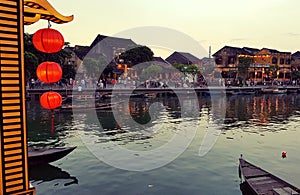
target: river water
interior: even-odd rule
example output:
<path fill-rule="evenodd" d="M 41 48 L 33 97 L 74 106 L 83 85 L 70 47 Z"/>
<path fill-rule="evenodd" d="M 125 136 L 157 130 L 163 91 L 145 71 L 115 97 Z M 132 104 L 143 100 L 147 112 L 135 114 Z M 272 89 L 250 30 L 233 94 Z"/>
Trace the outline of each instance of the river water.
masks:
<path fill-rule="evenodd" d="M 141 98 L 132 98 L 128 101 L 121 101 L 112 109 L 118 112 L 118 116 L 109 111 L 82 110 L 74 112 L 55 112 L 55 132 L 51 133 L 51 115 L 49 111 L 42 108 L 37 101 L 27 102 L 28 142 L 30 146 L 47 147 L 78 146 L 75 150 L 67 156 L 49 165 L 30 168 L 30 181 L 36 188 L 38 194 L 155 194 L 226 194 L 230 195 L 241 194 L 238 173 L 238 159 L 241 153 L 244 158 L 295 185 L 300 187 L 300 170 L 298 166 L 300 159 L 300 132 L 298 126 L 300 122 L 300 94 L 269 95 L 234 95 L 225 97 L 215 96 L 200 97 L 196 99 L 187 96 L 168 98 L 147 99 Z M 175 146 L 173 150 L 155 158 L 149 157 L 145 163 L 140 165 L 139 155 L 146 151 L 158 149 L 169 141 L 177 134 L 179 135 L 182 131 L 194 133 L 191 142 L 184 151 L 174 159 L 152 169 L 151 166 L 180 149 Z M 109 142 L 126 149 L 128 151 L 136 151 L 136 160 L 131 155 L 119 154 L 111 150 L 111 153 L 102 153 Z M 199 155 L 199 149 L 210 127 L 217 130 L 212 133 L 213 141 L 209 140 L 212 144 L 210 149 L 205 154 Z M 112 158 L 122 156 L 122 158 L 116 158 L 119 168 L 105 160 L 105 154 Z M 129 167 L 142 167 L 146 170 L 138 171 L 133 171 Z M 281 158 L 281 151 L 287 151 L 287 158 Z M 97 155 L 92 148 L 99 148 Z"/>

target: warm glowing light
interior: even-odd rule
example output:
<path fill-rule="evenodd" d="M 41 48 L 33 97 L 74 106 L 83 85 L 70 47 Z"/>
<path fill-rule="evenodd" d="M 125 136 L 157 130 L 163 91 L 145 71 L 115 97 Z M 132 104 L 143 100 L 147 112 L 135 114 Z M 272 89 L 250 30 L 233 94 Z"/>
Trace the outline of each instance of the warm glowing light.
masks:
<path fill-rule="evenodd" d="M 32 40 L 35 47 L 38 50 L 45 53 L 55 53 L 59 51 L 63 48 L 64 44 L 64 39 L 60 32 L 54 29 L 46 28 L 38 30 L 33 36 L 33 38 Z"/>
<path fill-rule="evenodd" d="M 62 78 L 62 70 L 59 64 L 52 62 L 47 61 L 42 63 L 41 63 L 38 67 L 36 72 L 37 76 L 42 82 L 49 83 L 54 83 L 58 81 Z"/>
<path fill-rule="evenodd" d="M 62 97 L 59 93 L 51 91 L 49 92 L 45 92 L 40 98 L 40 103 L 44 108 L 52 110 L 58 107 L 62 104 Z"/>

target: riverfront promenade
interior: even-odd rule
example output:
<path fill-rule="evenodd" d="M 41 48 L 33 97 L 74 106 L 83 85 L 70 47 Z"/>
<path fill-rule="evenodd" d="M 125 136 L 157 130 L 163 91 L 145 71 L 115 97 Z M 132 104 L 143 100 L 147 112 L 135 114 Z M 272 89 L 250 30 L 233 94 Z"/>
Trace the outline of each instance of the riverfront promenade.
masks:
<path fill-rule="evenodd" d="M 225 87 L 217 86 L 193 88 L 148 88 L 107 88 L 101 89 L 97 88 L 85 88 L 80 91 L 76 88 L 57 88 L 51 89 L 57 92 L 64 96 L 77 95 L 83 94 L 88 95 L 93 95 L 98 92 L 102 95 L 115 93 L 114 94 L 122 95 L 135 94 L 139 95 L 146 94 L 155 94 L 159 96 L 166 96 L 171 95 L 175 93 L 188 94 L 194 91 L 198 95 L 202 95 L 205 91 L 216 92 L 220 92 L 224 91 L 228 92 L 249 91 L 254 91 L 257 93 L 261 93 L 262 89 L 270 87 L 271 86 L 267 86 L 260 85 L 258 86 L 247 86 L 241 87 L 233 86 Z M 34 100 L 38 100 L 41 94 L 49 90 L 49 88 L 39 89 L 26 89 L 27 93 L 26 95 L 28 99 Z M 300 93 L 300 86 L 276 86 L 277 88 L 282 89 L 287 89 L 288 92 L 292 92 L 299 91 Z"/>

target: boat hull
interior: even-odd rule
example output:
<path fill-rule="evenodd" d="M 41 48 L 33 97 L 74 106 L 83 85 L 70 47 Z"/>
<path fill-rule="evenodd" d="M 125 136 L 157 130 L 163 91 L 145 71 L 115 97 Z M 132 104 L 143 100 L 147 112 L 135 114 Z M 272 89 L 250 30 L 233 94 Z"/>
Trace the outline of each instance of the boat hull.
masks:
<path fill-rule="evenodd" d="M 290 184 L 285 181 L 266 171 L 261 168 L 254 165 L 241 158 L 239 160 L 240 163 L 239 168 L 240 177 L 244 179 L 244 182 L 248 185 L 250 189 L 250 193 L 259 195 L 268 194 L 300 194 L 300 189 Z"/>
<path fill-rule="evenodd" d="M 64 157 L 74 150 L 77 147 L 67 147 L 63 148 L 28 148 L 28 162 L 29 166 L 31 166 L 43 164 L 48 164 L 48 163 L 56 161 Z"/>

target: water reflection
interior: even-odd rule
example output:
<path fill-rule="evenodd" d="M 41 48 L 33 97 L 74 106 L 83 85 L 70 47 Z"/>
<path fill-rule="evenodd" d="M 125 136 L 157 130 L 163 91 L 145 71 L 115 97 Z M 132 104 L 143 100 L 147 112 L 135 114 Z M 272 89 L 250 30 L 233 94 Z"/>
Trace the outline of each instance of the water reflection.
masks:
<path fill-rule="evenodd" d="M 295 129 L 300 121 L 300 94 L 274 95 L 244 95 L 229 96 L 225 99 L 205 97 L 201 97 L 196 101 L 186 98 L 180 106 L 178 98 L 159 98 L 146 100 L 142 98 L 132 98 L 129 103 L 122 102 L 116 106 L 121 114 L 126 110 L 130 112 L 130 116 L 139 124 L 144 125 L 150 121 L 151 109 L 151 104 L 158 103 L 165 107 L 160 112 L 156 112 L 154 123 L 149 126 L 164 125 L 164 128 L 151 134 L 140 133 L 140 129 L 126 124 L 129 118 L 123 116 L 122 121 L 115 121 L 112 111 L 98 112 L 83 111 L 75 121 L 72 112 L 60 112 L 55 114 L 55 133 L 51 134 L 51 127 L 50 112 L 42 108 L 38 102 L 28 102 L 27 111 L 29 145 L 40 146 L 62 146 L 66 145 L 73 146 L 79 144 L 73 140 L 79 139 L 78 132 L 83 132 L 89 136 L 96 136 L 100 143 L 111 141 L 130 149 L 139 150 L 150 150 L 166 142 L 176 131 L 176 125 L 182 122 L 181 115 L 181 106 L 186 106 L 190 112 L 198 112 L 198 116 L 185 121 L 187 126 L 193 128 L 199 120 L 217 122 L 219 128 L 228 133 L 225 138 L 227 142 L 219 143 L 218 147 L 205 158 L 200 158 L 193 152 L 198 149 L 203 134 L 196 136 L 199 141 L 191 146 L 192 150 L 187 151 L 178 161 L 157 171 L 147 172 L 137 179 L 133 178 L 130 186 L 143 186 L 142 181 L 146 174 L 148 184 L 155 180 L 166 183 L 165 192 L 170 190 L 172 185 L 188 181 L 187 187 L 173 188 L 182 193 L 190 189 L 188 185 L 195 187 L 195 192 L 199 192 L 202 187 L 210 191 L 216 189 L 221 193 L 223 189 L 215 188 L 213 182 L 217 181 L 220 186 L 231 188 L 238 187 L 238 182 L 229 180 L 229 176 L 224 179 L 224 174 L 233 172 L 231 167 L 236 168 L 236 164 L 232 163 L 232 156 L 237 156 L 236 153 L 240 154 L 240 147 L 249 154 L 254 151 L 260 155 L 260 151 L 264 150 L 263 155 L 270 157 L 270 153 L 282 149 L 275 148 L 280 146 L 272 146 L 272 150 L 267 147 L 261 148 L 257 141 L 257 136 L 251 136 L 265 131 L 272 132 Z M 104 188 L 117 193 L 113 184 L 115 178 L 120 178 L 120 183 L 127 181 L 127 172 L 121 172 L 125 177 L 118 177 L 119 172 L 114 169 L 110 170 L 105 167 L 101 169 L 96 169 L 90 158 L 86 158 L 86 153 L 78 153 L 76 157 L 81 160 L 74 168 L 71 162 L 63 158 L 61 162 L 70 167 L 68 171 L 72 171 L 82 182 L 81 169 L 85 168 L 98 175 L 106 175 L 94 182 L 106 182 Z M 61 178 L 65 185 L 77 183 L 77 179 L 58 167 L 53 168 L 50 164 L 46 176 L 44 169 L 30 170 L 31 180 L 36 184 Z M 216 109 L 226 109 L 225 118 L 220 118 L 212 112 L 212 101 Z M 276 134 L 271 133 L 264 137 L 260 137 L 266 146 L 271 137 Z M 99 125 L 89 119 L 94 114 L 103 128 L 99 131 Z M 174 173 L 172 178 L 168 178 L 169 168 Z M 217 175 L 205 170 L 215 170 L 219 170 Z M 87 186 L 81 184 L 76 190 L 83 189 Z M 205 126 L 203 125 L 199 131 L 206 131 Z M 184 174 L 189 175 L 185 179 L 180 179 Z M 195 110 L 195 104 L 199 104 L 199 110 Z M 191 170 L 191 173 L 187 174 L 183 169 Z M 200 186 L 198 180 L 204 178 Z M 250 140 L 249 147 L 244 143 Z M 83 159 L 87 162 L 80 164 Z M 82 175 L 86 175 L 86 172 L 82 171 Z M 193 177 L 194 184 L 189 177 Z M 226 179 L 227 184 L 222 186 Z M 215 167 L 213 166 L 211 162 L 215 162 Z M 251 147 L 256 143 L 256 148 Z M 124 189 L 120 188 L 119 194 Z M 70 194 L 74 191 L 70 188 Z M 164 181 L 159 179 L 165 177 Z M 222 158 L 228 154 L 227 158 Z M 86 177 L 86 181 L 91 178 Z M 161 171 L 165 174 L 160 175 Z M 289 127 L 290 123 L 294 124 Z M 236 139 L 242 137 L 244 139 Z"/>
<path fill-rule="evenodd" d="M 33 185 L 39 185 L 39 184 L 44 182 L 51 181 L 59 179 L 63 181 L 64 182 L 63 185 L 66 186 L 74 184 L 78 184 L 78 180 L 76 177 L 72 176 L 67 172 L 58 167 L 49 164 L 45 164 L 45 165 L 36 166 L 32 167 L 29 167 L 29 178 Z"/>
<path fill-rule="evenodd" d="M 215 110 L 226 108 L 226 115 L 224 119 L 220 119 L 216 113 L 212 113 L 212 99 L 208 97 L 199 97 L 198 102 L 187 99 L 183 103 L 189 112 L 196 112 L 193 104 L 199 103 L 199 117 L 193 120 L 198 120 L 204 115 L 209 115 L 208 120 L 217 121 L 222 121 L 223 125 L 218 126 L 223 130 L 230 130 L 254 126 L 265 127 L 263 130 L 271 131 L 284 130 L 284 128 L 267 128 L 276 125 L 280 125 L 287 123 L 291 120 L 298 121 L 298 119 L 291 116 L 299 116 L 300 102 L 300 96 L 296 94 L 280 95 L 265 94 L 263 95 L 228 96 L 225 103 L 223 98 L 213 98 Z M 121 114 L 122 118 L 117 122 L 112 112 L 96 112 L 99 121 L 104 131 L 105 135 L 114 136 L 118 134 L 124 134 L 133 132 L 138 133 L 141 129 L 139 125 L 143 125 L 147 124 L 152 127 L 158 123 L 171 123 L 176 124 L 180 123 L 181 111 L 180 101 L 176 98 L 158 98 L 146 100 L 142 98 L 132 98 L 128 104 L 124 102 L 117 105 L 117 109 Z M 30 146 L 65 146 L 63 140 L 72 135 L 73 129 L 77 129 L 79 125 L 87 124 L 94 128 L 96 124 L 89 124 L 88 118 L 93 114 L 88 112 L 82 113 L 83 117 L 82 121 L 73 121 L 72 113 L 57 113 L 55 116 L 55 133 L 51 134 L 50 127 L 51 115 L 49 111 L 44 109 L 36 102 L 29 102 L 27 106 L 28 114 L 28 141 Z M 163 106 L 164 110 L 161 109 L 151 114 L 149 111 L 150 106 L 158 102 Z M 132 119 L 137 123 L 136 125 L 126 124 Z M 151 136 L 147 137 L 140 136 L 139 139 L 144 139 L 151 138 Z M 125 112 L 130 112 L 129 116 L 122 115 Z M 123 138 L 111 138 L 118 140 Z M 149 124 L 151 120 L 155 122 Z M 133 139 L 136 140 L 138 136 Z"/>
<path fill-rule="evenodd" d="M 259 126 L 264 127 L 271 126 L 275 124 L 281 124 L 288 123 L 290 117 L 295 115 L 299 115 L 298 111 L 300 107 L 299 103 L 300 97 L 296 94 L 280 95 L 264 94 L 266 95 L 252 96 L 231 96 L 228 98 L 226 112 L 226 117 L 224 129 L 226 130 L 234 128 L 239 128 L 253 126 Z M 278 130 L 277 128 L 272 130 Z"/>
<path fill-rule="evenodd" d="M 99 122 L 103 129 L 105 134 L 113 136 L 117 134 L 122 134 L 130 132 L 137 132 L 141 130 L 139 125 L 143 125 L 147 124 L 151 127 L 160 123 L 176 124 L 180 123 L 181 113 L 181 106 L 188 107 L 189 112 L 195 112 L 197 111 L 193 105 L 198 103 L 199 107 L 199 117 L 192 120 L 198 120 L 204 115 L 208 115 L 208 120 L 217 121 L 222 121 L 223 125 L 218 126 L 223 130 L 229 130 L 252 126 L 265 127 L 274 125 L 288 123 L 290 116 L 299 116 L 300 102 L 300 96 L 296 94 L 280 95 L 262 95 L 228 96 L 225 103 L 223 98 L 214 98 L 213 100 L 217 110 L 226 109 L 226 114 L 225 118 L 221 119 L 216 116 L 216 113 L 212 113 L 212 99 L 208 97 L 199 97 L 198 102 L 187 99 L 184 101 L 184 105 L 180 105 L 178 98 L 162 98 L 150 99 L 146 101 L 142 98 L 134 98 L 130 99 L 129 103 L 119 103 L 117 106 L 119 113 L 129 112 L 131 116 L 124 116 L 117 122 L 112 112 L 96 112 Z M 55 114 L 55 132 L 53 135 L 50 130 L 50 115 L 49 111 L 44 109 L 36 102 L 29 102 L 27 106 L 28 114 L 28 137 L 29 145 L 48 146 L 62 146 L 66 144 L 62 141 L 68 136 L 72 136 L 73 129 L 78 128 L 78 125 L 86 124 L 93 127 L 97 124 L 89 124 L 89 117 L 95 113 L 86 111 L 82 113 L 83 117 L 82 121 L 73 121 L 72 112 L 62 113 Z M 163 109 L 153 111 L 151 115 L 149 108 L 156 103 L 160 103 Z M 127 124 L 132 118 L 138 125 Z M 267 129 L 269 131 L 278 130 L 280 129 Z M 151 119 L 155 123 L 148 124 Z M 289 120 L 297 120 L 295 117 Z M 146 137 L 140 137 L 142 140 Z"/>

